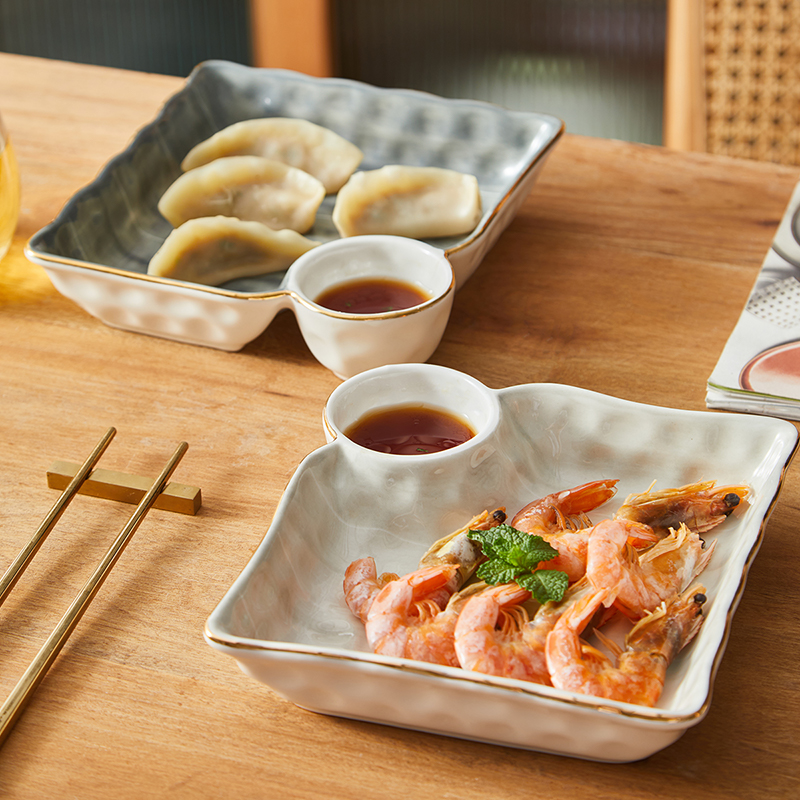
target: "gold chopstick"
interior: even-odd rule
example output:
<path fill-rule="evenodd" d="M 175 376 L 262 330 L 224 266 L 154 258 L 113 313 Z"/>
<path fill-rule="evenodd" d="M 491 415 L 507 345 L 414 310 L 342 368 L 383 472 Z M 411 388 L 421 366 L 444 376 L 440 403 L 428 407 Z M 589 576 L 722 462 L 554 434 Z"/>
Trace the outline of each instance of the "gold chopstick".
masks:
<path fill-rule="evenodd" d="M 132 536 L 159 495 L 165 488 L 167 481 L 188 448 L 188 443 L 182 442 L 140 502 L 99 565 L 61 619 L 5 702 L 0 709 L 0 744 L 2 744 L 30 698 L 91 602 Z"/>
<path fill-rule="evenodd" d="M 29 541 L 23 548 L 6 571 L 0 581 L 0 605 L 3 602 L 21 575 L 65 510 L 68 505 L 88 476 L 93 467 L 107 448 L 116 433 L 116 428 L 110 427 L 62 493 Z"/>

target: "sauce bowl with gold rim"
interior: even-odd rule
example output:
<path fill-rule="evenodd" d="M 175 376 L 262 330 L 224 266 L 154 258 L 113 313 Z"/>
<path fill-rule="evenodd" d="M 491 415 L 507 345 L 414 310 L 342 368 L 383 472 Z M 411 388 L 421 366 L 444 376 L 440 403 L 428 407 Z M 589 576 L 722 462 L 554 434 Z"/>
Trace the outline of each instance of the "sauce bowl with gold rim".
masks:
<path fill-rule="evenodd" d="M 421 241 L 395 236 L 360 236 L 328 242 L 307 252 L 287 269 L 285 290 L 305 341 L 315 358 L 341 378 L 348 378 L 360 372 L 387 364 L 426 361 L 438 346 L 450 316 L 455 290 L 455 280 L 452 268 L 443 251 Z M 411 307 L 364 314 L 335 311 L 320 305 L 316 300 L 330 288 L 364 278 L 393 280 L 412 286 L 427 298 Z"/>

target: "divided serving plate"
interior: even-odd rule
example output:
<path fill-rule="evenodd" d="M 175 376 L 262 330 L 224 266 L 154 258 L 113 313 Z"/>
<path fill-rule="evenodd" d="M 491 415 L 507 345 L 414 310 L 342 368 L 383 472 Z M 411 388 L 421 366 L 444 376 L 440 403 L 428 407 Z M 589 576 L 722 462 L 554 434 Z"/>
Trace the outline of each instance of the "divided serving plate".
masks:
<path fill-rule="evenodd" d="M 564 130 L 563 121 L 549 115 L 510 111 L 482 102 L 444 99 L 421 92 L 383 89 L 344 79 L 319 79 L 288 71 L 254 68 L 223 61 L 208 61 L 198 66 L 153 122 L 141 130 L 126 150 L 111 160 L 93 182 L 71 197 L 54 221 L 31 237 L 25 251 L 29 259 L 43 267 L 58 291 L 110 326 L 225 350 L 238 350 L 265 330 L 277 313 L 286 306 L 285 272 L 238 280 L 216 287 L 147 276 L 147 265 L 172 228 L 156 209 L 159 198 L 180 173 L 181 159 L 196 144 L 236 121 L 267 116 L 302 118 L 327 127 L 357 145 L 364 153 L 361 171 L 392 164 L 445 167 L 477 176 L 484 212 L 478 226 L 467 236 L 427 241 L 445 252 L 455 272 L 456 289 L 463 285 L 510 222 L 530 192 L 544 162 Z M 331 219 L 335 196 L 324 200 L 308 238 L 323 242 L 339 238 Z"/>
<path fill-rule="evenodd" d="M 443 453 L 421 456 L 374 455 L 337 434 L 327 410 L 325 420 L 329 442 L 306 457 L 291 479 L 261 545 L 207 621 L 205 638 L 212 647 L 235 658 L 243 671 L 301 707 L 318 712 L 491 743 L 609 762 L 638 761 L 671 744 L 708 713 L 714 679 L 746 579 L 797 444 L 797 430 L 786 421 L 761 417 L 678 410 L 638 404 L 564 385 L 530 384 L 492 391 L 464 374 L 423 363 L 401 369 L 434 371 L 435 391 L 463 395 L 457 381 L 469 380 L 497 406 L 496 422 L 477 439 Z M 346 566 L 359 557 L 374 556 L 378 572 L 412 572 L 429 545 L 485 509 L 505 506 L 510 516 L 532 500 L 591 480 L 619 478 L 617 497 L 589 515 L 595 522 L 611 515 L 629 493 L 645 491 L 655 479 L 660 490 L 706 479 L 722 484 L 747 484 L 753 489 L 746 503 L 704 539 L 718 542 L 711 563 L 699 579 L 707 588 L 706 619 L 701 631 L 669 668 L 663 693 L 655 709 L 599 699 L 524 682 L 370 653 L 361 624 L 346 607 L 341 586 Z M 356 377 L 364 381 L 396 367 L 385 367 Z"/>

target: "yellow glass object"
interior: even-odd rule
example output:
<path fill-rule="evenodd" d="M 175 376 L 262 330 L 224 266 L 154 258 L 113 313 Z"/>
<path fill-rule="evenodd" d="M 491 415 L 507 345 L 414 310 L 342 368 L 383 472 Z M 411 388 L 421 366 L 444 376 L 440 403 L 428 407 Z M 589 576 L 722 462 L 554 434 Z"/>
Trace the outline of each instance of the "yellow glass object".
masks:
<path fill-rule="evenodd" d="M 17 164 L 13 149 L 6 130 L 0 117 L 0 260 L 4 257 L 11 243 L 18 219 L 20 204 L 20 188 Z"/>

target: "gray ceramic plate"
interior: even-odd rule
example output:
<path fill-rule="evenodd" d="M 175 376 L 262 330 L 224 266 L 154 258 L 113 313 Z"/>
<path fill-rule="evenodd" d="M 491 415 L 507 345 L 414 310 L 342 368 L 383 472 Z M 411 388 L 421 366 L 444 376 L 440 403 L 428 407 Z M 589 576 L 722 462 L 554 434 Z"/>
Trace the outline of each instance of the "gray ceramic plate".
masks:
<path fill-rule="evenodd" d="M 95 180 L 68 201 L 56 220 L 32 236 L 25 253 L 47 270 L 57 289 L 109 325 L 234 350 L 262 331 L 276 314 L 272 300 L 285 279 L 283 273 L 233 281 L 220 288 L 147 277 L 147 263 L 172 229 L 156 208 L 162 193 L 180 175 L 180 162 L 192 146 L 236 121 L 265 116 L 304 118 L 331 129 L 357 145 L 366 154 L 359 169 L 373 169 L 390 163 L 446 167 L 477 176 L 485 213 L 475 230 L 465 237 L 429 241 L 446 252 L 454 268 L 458 288 L 469 277 L 527 197 L 543 163 L 564 130 L 562 121 L 543 114 L 512 112 L 485 103 L 444 99 L 418 92 L 381 89 L 348 80 L 318 79 L 287 71 L 259 69 L 213 60 L 196 67 L 183 89 L 167 102 L 157 118 L 138 133 L 130 147 L 109 162 Z M 202 328 L 212 294 L 218 305 L 224 297 L 231 303 L 257 299 L 264 300 L 246 311 L 234 307 L 228 331 L 209 336 Z M 322 243 L 339 237 L 330 219 L 335 197 L 327 197 L 308 236 Z M 182 325 L 162 295 L 174 296 L 179 288 L 188 290 L 178 300 L 186 325 Z M 187 311 L 183 300 L 197 300 L 197 309 Z M 135 287 L 136 302 L 130 303 L 126 291 Z M 242 323 L 238 315 L 257 316 Z"/>

